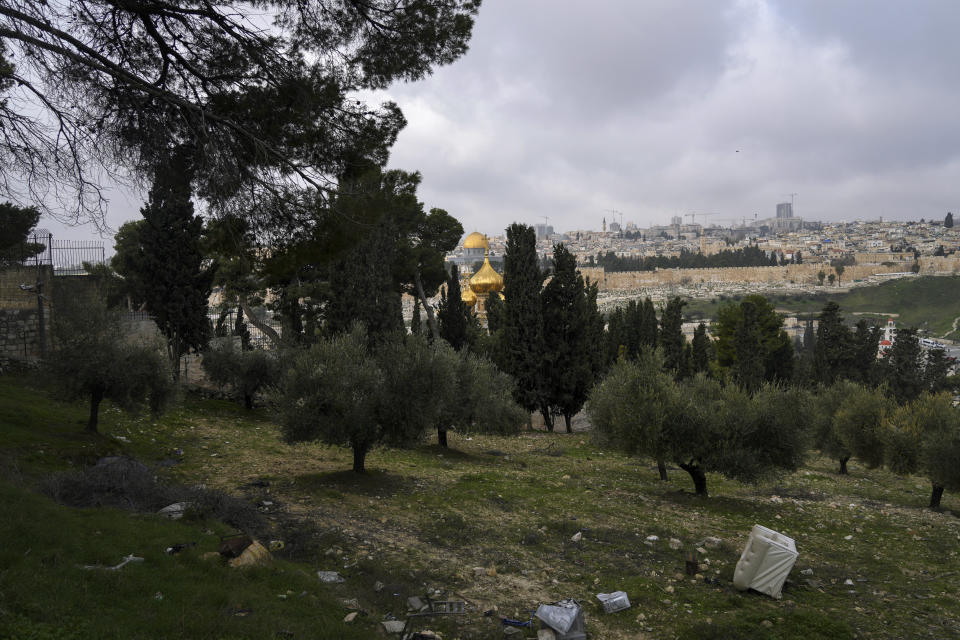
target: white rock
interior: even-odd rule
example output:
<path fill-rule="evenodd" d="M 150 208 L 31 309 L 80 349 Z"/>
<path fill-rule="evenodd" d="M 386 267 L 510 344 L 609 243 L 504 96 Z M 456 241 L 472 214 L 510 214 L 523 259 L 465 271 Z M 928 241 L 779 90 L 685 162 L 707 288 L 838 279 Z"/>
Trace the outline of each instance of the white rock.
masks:
<path fill-rule="evenodd" d="M 679 539 L 673 538 L 669 539 L 669 544 L 670 548 L 676 550 L 681 548 L 682 547 L 682 543 Z"/>
<path fill-rule="evenodd" d="M 405 621 L 399 620 L 391 620 L 389 621 L 384 621 L 381 623 L 387 633 L 402 633 L 404 629 L 405 625 Z"/>
<path fill-rule="evenodd" d="M 582 537 L 582 532 L 578 531 L 578 532 L 574 534 L 571 538 L 572 541 L 576 543 L 581 541 Z"/>
<path fill-rule="evenodd" d="M 655 542 L 659 540 L 659 537 L 655 535 L 649 535 L 651 536 L 647 536 L 646 541 L 649 542 Z"/>
<path fill-rule="evenodd" d="M 348 623 L 352 622 L 358 615 L 358 612 L 354 611 L 346 615 L 344 619 L 343 618 L 343 622 Z"/>

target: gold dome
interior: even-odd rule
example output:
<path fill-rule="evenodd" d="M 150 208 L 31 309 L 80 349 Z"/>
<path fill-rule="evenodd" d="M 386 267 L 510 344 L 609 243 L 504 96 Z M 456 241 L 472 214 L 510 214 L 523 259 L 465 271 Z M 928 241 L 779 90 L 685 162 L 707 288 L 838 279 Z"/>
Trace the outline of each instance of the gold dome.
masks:
<path fill-rule="evenodd" d="M 501 291 L 504 287 L 504 282 L 502 276 L 496 272 L 490 264 L 488 254 L 486 253 L 483 265 L 477 273 L 471 277 L 469 281 L 471 290 L 478 295 Z"/>
<path fill-rule="evenodd" d="M 478 299 L 476 294 L 469 288 L 462 289 L 461 298 L 462 300 L 468 307 L 473 308 L 476 304 Z"/>
<path fill-rule="evenodd" d="M 467 236 L 464 240 L 463 245 L 463 249 L 480 249 L 489 250 L 489 243 L 485 235 L 475 231 Z"/>

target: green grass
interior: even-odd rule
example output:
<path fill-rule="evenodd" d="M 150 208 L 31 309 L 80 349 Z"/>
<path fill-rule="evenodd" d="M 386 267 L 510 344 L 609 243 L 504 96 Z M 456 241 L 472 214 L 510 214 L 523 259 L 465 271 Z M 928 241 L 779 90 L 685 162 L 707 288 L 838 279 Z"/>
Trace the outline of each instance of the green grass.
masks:
<path fill-rule="evenodd" d="M 848 321 L 855 323 L 858 318 L 863 317 L 884 323 L 889 314 L 896 314 L 898 325 L 916 327 L 927 330 L 934 336 L 960 340 L 960 333 L 952 330 L 954 320 L 960 316 L 960 276 L 928 276 L 917 278 L 905 278 L 885 282 L 875 286 L 858 287 L 850 290 L 833 293 L 820 292 L 809 294 L 776 293 L 768 296 L 779 312 L 814 318 L 829 300 L 838 304 Z M 717 308 L 726 301 L 738 302 L 743 296 L 730 296 L 708 299 L 691 299 L 685 309 L 685 317 L 693 320 L 716 317 Z"/>
<path fill-rule="evenodd" d="M 537 604 L 572 596 L 582 601 L 592 638 L 960 638 L 960 604 L 954 582 L 960 569 L 960 497 L 945 494 L 943 514 L 924 510 L 930 483 L 852 464 L 849 478 L 835 475 L 835 462 L 815 457 L 800 471 L 753 486 L 709 475 L 710 499 L 697 498 L 685 473 L 672 468 L 669 483 L 659 483 L 653 462 L 599 449 L 586 434 L 526 433 L 516 438 L 451 435 L 450 451 L 428 443 L 410 450 L 376 450 L 368 457 L 369 474 L 352 475 L 350 451 L 317 445 L 286 446 L 266 413 L 248 414 L 230 404 L 187 397 L 181 407 L 161 418 L 112 416 L 99 439 L 75 441 L 70 429 L 82 430 L 83 407 L 53 402 L 29 386 L 0 376 L 0 416 L 11 417 L 22 402 L 44 408 L 0 435 L 0 448 L 22 473 L 24 485 L 49 468 L 70 468 L 77 446 L 121 448 L 149 461 L 163 460 L 171 447 L 183 448 L 182 463 L 158 472 L 169 481 L 206 484 L 259 503 L 289 547 L 273 567 L 245 573 L 199 559 L 226 529 L 216 522 L 168 522 L 151 515 L 58 506 L 9 480 L 0 487 L 3 503 L 13 517 L 0 523 L 0 632 L 22 627 L 21 637 L 51 637 L 61 627 L 80 637 L 276 637 L 279 631 L 293 631 L 296 637 L 375 637 L 375 623 L 388 614 L 403 618 L 406 597 L 437 589 L 463 595 L 476 607 L 469 616 L 421 621 L 421 627 L 442 631 L 446 639 L 502 637 L 497 623 L 479 613 L 497 606 L 499 615 L 525 619 Z M 750 527 L 757 522 L 795 537 L 801 555 L 780 601 L 732 589 L 732 574 Z M 723 539 L 720 546 L 700 554 L 700 576 L 684 575 L 684 554 L 711 535 Z M 617 614 L 604 615 L 595 593 L 627 590 L 633 607 Z M 114 564 L 131 551 L 147 560 L 116 573 L 78 569 L 82 564 Z M 356 598 L 368 615 L 345 626 L 340 598 Z M 316 583 L 315 569 L 340 569 L 348 581 L 333 588 Z M 166 545 L 195 540 L 197 547 L 175 557 L 162 553 Z M 36 446 L 48 452 L 41 458 L 30 458 Z M 269 487 L 252 486 L 253 480 L 269 480 Z M 232 614 L 244 608 L 254 612 L 241 618 Z"/>

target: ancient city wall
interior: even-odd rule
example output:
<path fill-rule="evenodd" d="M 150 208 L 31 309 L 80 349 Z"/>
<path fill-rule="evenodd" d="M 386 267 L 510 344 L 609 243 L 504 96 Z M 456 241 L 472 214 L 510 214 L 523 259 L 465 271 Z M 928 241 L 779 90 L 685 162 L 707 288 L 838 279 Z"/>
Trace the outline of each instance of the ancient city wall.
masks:
<path fill-rule="evenodd" d="M 598 267 L 580 267 L 581 274 L 592 282 L 598 283 L 601 290 L 624 290 L 662 286 L 704 283 L 750 283 L 761 284 L 790 283 L 814 285 L 818 283 L 818 274 L 821 270 L 828 274 L 835 272 L 829 265 L 818 263 L 771 267 L 750 267 L 687 269 L 664 269 L 657 271 L 631 272 L 608 272 Z M 900 273 L 910 271 L 913 260 L 883 263 L 850 265 L 845 267 L 840 283 L 865 279 L 876 274 L 889 273 Z M 921 257 L 919 261 L 920 274 L 960 273 L 960 256 L 956 255 L 942 257 Z"/>

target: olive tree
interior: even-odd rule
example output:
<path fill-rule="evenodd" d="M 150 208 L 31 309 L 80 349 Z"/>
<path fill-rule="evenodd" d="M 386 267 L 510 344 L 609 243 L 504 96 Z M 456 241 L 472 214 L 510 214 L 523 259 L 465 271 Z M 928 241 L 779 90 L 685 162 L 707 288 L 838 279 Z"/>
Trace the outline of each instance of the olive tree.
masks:
<path fill-rule="evenodd" d="M 620 360 L 591 394 L 588 411 L 602 441 L 611 446 L 633 453 L 643 454 L 658 460 L 672 460 L 691 476 L 697 496 L 708 496 L 706 473 L 713 472 L 742 481 L 755 481 L 777 470 L 794 470 L 801 464 L 806 448 L 806 425 L 810 410 L 809 398 L 803 390 L 762 387 L 753 397 L 734 385 L 725 386 L 703 374 L 679 383 L 663 372 L 659 354 L 646 353 L 636 362 Z"/>
<path fill-rule="evenodd" d="M 252 410 L 254 398 L 258 392 L 277 381 L 280 373 L 280 364 L 276 353 L 258 349 L 244 350 L 235 346 L 232 337 L 210 347 L 203 352 L 201 365 L 208 378 L 221 389 L 226 386 L 230 387 L 234 394 L 242 399 L 247 410 Z"/>
<path fill-rule="evenodd" d="M 833 417 L 833 429 L 845 448 L 869 468 L 876 468 L 882 465 L 884 460 L 884 421 L 893 404 L 882 389 L 865 387 L 857 384 L 848 384 L 843 386 L 847 390 Z M 843 469 L 840 473 L 845 473 L 845 464 L 842 464 Z"/>
<path fill-rule="evenodd" d="M 938 510 L 944 490 L 960 491 L 960 410 L 952 406 L 952 399 L 949 393 L 932 394 L 925 393 L 906 405 L 898 408 L 891 414 L 887 423 L 885 460 L 889 469 L 900 474 L 922 473 L 930 480 L 932 487 L 929 508 Z"/>
<path fill-rule="evenodd" d="M 434 402 L 434 398 L 446 398 L 453 395 L 451 366 L 420 336 L 393 336 L 379 340 L 372 346 L 365 330 L 356 324 L 352 330 L 320 341 L 308 350 L 293 352 L 284 366 L 287 370 L 280 385 L 279 399 L 284 437 L 289 442 L 320 441 L 333 445 L 350 447 L 353 452 L 353 471 L 364 473 L 366 455 L 377 445 L 403 447 L 418 442 L 427 430 L 438 424 L 444 401 Z"/>
<path fill-rule="evenodd" d="M 58 387 L 69 397 L 90 399 L 90 408 L 86 431 L 97 434 L 101 402 L 106 399 L 125 410 L 134 411 L 146 405 L 156 413 L 162 411 L 172 392 L 170 367 L 159 341 L 128 336 L 119 313 L 108 308 L 99 294 L 64 297 L 57 302 L 52 325 L 54 342 L 51 356 L 47 364 L 48 370 Z"/>
<path fill-rule="evenodd" d="M 443 357 L 452 359 L 453 394 L 446 394 L 437 426 L 438 442 L 442 447 L 447 447 L 447 430 L 453 430 L 462 434 L 478 433 L 504 435 L 516 434 L 528 418 L 528 414 L 513 400 L 514 382 L 513 378 L 502 372 L 489 360 L 465 350 L 458 352 L 441 342 L 435 347 Z"/>

